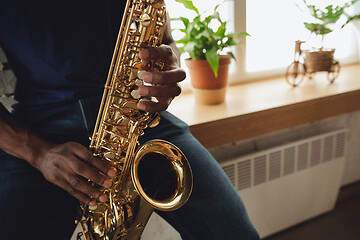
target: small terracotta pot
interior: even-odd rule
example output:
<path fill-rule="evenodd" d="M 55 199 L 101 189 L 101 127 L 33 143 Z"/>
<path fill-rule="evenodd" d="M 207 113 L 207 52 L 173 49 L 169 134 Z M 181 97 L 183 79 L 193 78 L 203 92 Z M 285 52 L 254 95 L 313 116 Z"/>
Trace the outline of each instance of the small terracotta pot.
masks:
<path fill-rule="evenodd" d="M 207 60 L 195 60 L 187 59 L 185 62 L 189 70 L 191 81 L 196 102 L 202 104 L 217 104 L 221 103 L 225 101 L 226 91 L 228 80 L 228 70 L 231 58 L 227 55 L 222 55 L 219 59 L 219 65 L 218 76 L 216 77 Z"/>

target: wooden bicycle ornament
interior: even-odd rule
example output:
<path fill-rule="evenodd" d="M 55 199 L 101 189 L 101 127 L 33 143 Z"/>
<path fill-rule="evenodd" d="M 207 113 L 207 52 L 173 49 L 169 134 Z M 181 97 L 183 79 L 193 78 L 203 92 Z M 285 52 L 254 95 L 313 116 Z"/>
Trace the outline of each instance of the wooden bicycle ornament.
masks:
<path fill-rule="evenodd" d="M 318 72 L 327 72 L 327 78 L 331 84 L 337 78 L 340 70 L 340 65 L 338 61 L 334 60 L 334 55 L 335 49 L 322 49 L 324 48 L 317 49 L 301 50 L 301 45 L 305 42 L 299 40 L 295 42 L 295 49 L 294 60 L 288 67 L 286 71 L 286 80 L 291 86 L 296 87 L 302 82 L 305 77 L 311 79 L 314 74 Z"/>

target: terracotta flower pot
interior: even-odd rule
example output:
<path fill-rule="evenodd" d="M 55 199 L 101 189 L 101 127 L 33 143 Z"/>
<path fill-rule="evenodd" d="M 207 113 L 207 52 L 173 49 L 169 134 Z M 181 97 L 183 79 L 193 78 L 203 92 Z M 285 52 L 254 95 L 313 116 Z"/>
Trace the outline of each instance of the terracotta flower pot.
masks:
<path fill-rule="evenodd" d="M 185 62 L 190 74 L 192 87 L 196 102 L 202 104 L 217 104 L 221 103 L 225 101 L 228 75 L 228 70 L 231 58 L 227 55 L 221 55 L 219 61 L 219 65 L 218 76 L 216 77 L 207 60 L 195 60 L 187 59 Z"/>

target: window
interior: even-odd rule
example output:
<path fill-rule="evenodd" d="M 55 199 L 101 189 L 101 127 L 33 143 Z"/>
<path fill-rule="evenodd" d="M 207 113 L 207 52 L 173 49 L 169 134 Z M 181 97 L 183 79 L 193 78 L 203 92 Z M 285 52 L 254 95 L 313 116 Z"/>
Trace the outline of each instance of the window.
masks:
<path fill-rule="evenodd" d="M 295 40 L 301 40 L 306 41 L 303 48 L 310 48 L 318 43 L 319 39 L 314 36 L 309 38 L 309 31 L 305 29 L 303 23 L 305 19 L 311 21 L 306 7 L 303 8 L 303 4 L 302 0 L 276 0 L 272 1 L 264 0 L 246 1 L 246 29 L 252 36 L 247 39 L 245 63 L 245 76 L 249 78 L 262 76 L 279 73 L 283 73 L 286 67 L 293 61 L 294 53 Z M 326 36 L 324 43 L 325 48 L 335 48 L 335 58 L 342 63 L 346 63 L 358 61 L 357 45 L 352 27 L 349 25 L 342 29 L 341 28 L 342 23 L 347 19 L 339 19 L 343 22 L 335 27 L 336 31 Z M 322 4 L 324 8 L 328 4 L 342 5 L 350 0 L 338 0 L 334 1 L 330 0 L 317 0 L 316 5 Z M 315 0 L 307 0 L 308 3 L 314 4 Z"/>
<path fill-rule="evenodd" d="M 306 44 L 310 46 L 314 40 L 312 38 L 308 39 L 309 35 L 309 31 L 305 29 L 303 23 L 309 16 L 306 8 L 301 11 L 302 0 L 235 0 L 233 1 L 227 1 L 219 10 L 222 17 L 229 22 L 228 29 L 235 32 L 247 31 L 251 36 L 247 38 L 245 47 L 237 46 L 235 50 L 237 59 L 230 67 L 230 81 L 234 82 L 245 81 L 275 75 L 285 74 L 286 67 L 293 61 L 294 55 L 295 40 L 307 40 Z M 335 57 L 342 64 L 357 62 L 359 61 L 360 26 L 357 30 L 351 23 L 342 30 L 338 25 L 336 31 L 326 36 L 324 44 L 326 48 L 336 48 Z M 180 16 L 191 16 L 192 13 L 173 0 L 169 0 L 166 4 L 172 18 Z M 223 1 L 221 0 L 193 0 L 194 4 L 202 11 L 206 10 L 213 11 L 209 4 L 213 6 Z M 340 5 L 351 0 L 306 0 L 310 3 L 322 4 L 326 5 L 333 4 Z M 174 30 L 173 35 L 176 40 L 180 36 Z M 172 27 L 177 28 L 176 22 L 172 22 Z M 358 13 L 360 10 L 360 0 L 358 3 Z M 356 37 L 356 31 L 358 31 L 358 37 Z M 184 87 L 190 84 L 185 83 Z M 352 14 L 355 12 L 348 12 Z"/>

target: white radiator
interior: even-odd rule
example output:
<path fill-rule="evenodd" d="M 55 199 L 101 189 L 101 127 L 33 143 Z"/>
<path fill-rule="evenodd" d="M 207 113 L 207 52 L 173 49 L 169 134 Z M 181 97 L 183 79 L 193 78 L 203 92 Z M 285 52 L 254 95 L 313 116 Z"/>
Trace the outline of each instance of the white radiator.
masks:
<path fill-rule="evenodd" d="M 319 135 L 258 152 L 223 163 L 221 165 L 244 201 L 250 217 L 261 237 L 265 237 L 280 231 L 303 221 L 314 217 L 333 209 L 336 201 L 342 178 L 346 149 L 347 129 Z"/>

